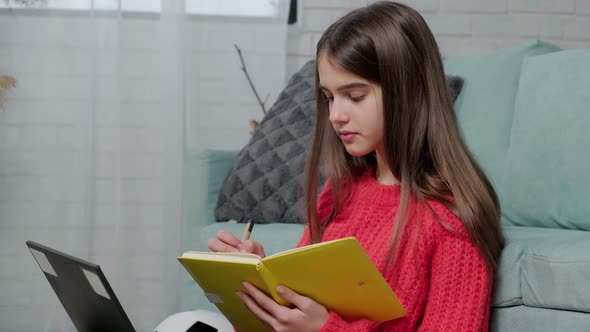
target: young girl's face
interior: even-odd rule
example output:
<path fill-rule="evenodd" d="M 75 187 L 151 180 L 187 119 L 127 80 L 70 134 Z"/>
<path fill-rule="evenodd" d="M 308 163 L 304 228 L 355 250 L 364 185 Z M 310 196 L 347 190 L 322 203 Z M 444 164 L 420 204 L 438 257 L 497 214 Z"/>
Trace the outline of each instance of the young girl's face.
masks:
<path fill-rule="evenodd" d="M 380 86 L 333 65 L 327 56 L 320 56 L 318 62 L 319 84 L 327 99 L 330 114 L 329 119 L 334 129 L 342 141 L 348 153 L 358 157 L 363 156 L 375 150 L 380 151 L 383 146 L 383 121 L 382 92 Z"/>

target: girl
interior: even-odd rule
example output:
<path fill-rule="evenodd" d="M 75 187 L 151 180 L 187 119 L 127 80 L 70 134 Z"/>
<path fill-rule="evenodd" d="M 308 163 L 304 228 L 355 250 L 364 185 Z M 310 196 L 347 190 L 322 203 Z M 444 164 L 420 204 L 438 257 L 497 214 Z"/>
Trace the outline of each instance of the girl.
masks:
<path fill-rule="evenodd" d="M 345 321 L 319 304 L 282 286 L 278 290 L 280 295 L 295 305 L 293 309 L 281 306 L 250 284 L 244 284 L 248 292 L 238 294 L 252 312 L 275 331 L 483 331 L 488 329 L 492 282 L 502 244 L 499 222 L 499 204 L 492 186 L 463 143 L 458 130 L 439 52 L 434 37 L 421 16 L 407 6 L 390 2 L 380 2 L 356 10 L 339 19 L 326 30 L 317 45 L 316 64 L 317 116 L 306 171 L 307 225 L 298 246 L 350 236 L 356 237 L 406 308 L 407 317 L 381 323 L 365 320 Z M 212 251 L 247 251 L 265 255 L 261 243 L 251 241 L 242 242 L 225 230 L 208 243 Z M 317 200 L 318 175 L 320 168 L 328 175 L 328 180 Z"/>

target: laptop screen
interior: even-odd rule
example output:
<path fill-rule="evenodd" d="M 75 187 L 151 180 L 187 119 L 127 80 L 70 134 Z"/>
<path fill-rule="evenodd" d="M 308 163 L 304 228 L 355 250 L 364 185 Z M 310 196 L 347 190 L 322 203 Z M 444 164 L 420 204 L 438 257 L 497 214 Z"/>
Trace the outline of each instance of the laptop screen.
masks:
<path fill-rule="evenodd" d="M 26 244 L 40 267 L 73 323 L 79 332 L 87 332 L 110 331 L 131 332 L 135 331 L 129 319 L 115 295 L 106 278 L 98 265 L 80 259 L 32 241 L 27 241 Z"/>

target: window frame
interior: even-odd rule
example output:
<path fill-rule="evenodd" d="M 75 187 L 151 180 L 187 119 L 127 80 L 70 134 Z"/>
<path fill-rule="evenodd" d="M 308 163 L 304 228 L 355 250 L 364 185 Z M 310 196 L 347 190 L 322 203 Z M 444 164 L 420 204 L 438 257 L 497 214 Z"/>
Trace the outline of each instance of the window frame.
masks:
<path fill-rule="evenodd" d="M 162 8 L 161 3 L 166 0 L 160 0 L 160 6 L 158 11 L 151 11 L 107 9 L 95 9 L 91 7 L 89 9 L 79 9 L 53 8 L 32 6 L 30 7 L 12 7 L 14 0 L 0 0 L 0 15 L 5 14 L 13 14 L 26 16 L 30 15 L 35 16 L 54 16 L 77 17 L 89 16 L 94 17 L 120 17 L 156 19 L 161 17 Z M 195 13 L 188 13 L 185 3 L 184 13 L 186 18 L 190 20 L 210 22 L 251 23 L 270 23 L 275 22 L 281 19 L 279 15 L 269 16 L 255 16 L 203 14 Z M 288 13 L 286 19 L 292 21 L 295 16 L 294 23 L 288 23 L 295 26 L 299 22 L 297 13 L 300 12 L 299 6 L 301 2 L 296 0 L 277 0 L 280 1 L 287 1 Z M 90 0 L 90 5 L 92 6 L 95 1 Z"/>

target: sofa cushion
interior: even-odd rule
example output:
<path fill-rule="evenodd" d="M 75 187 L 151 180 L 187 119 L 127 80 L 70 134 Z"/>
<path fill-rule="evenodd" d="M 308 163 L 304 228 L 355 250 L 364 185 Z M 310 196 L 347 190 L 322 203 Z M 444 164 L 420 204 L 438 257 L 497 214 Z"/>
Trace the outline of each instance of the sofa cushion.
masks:
<path fill-rule="evenodd" d="M 514 225 L 590 230 L 590 152 L 590 48 L 564 51 L 528 59 L 524 62 L 516 104 L 510 144 L 506 159 L 506 168 L 499 192 L 504 217 Z"/>
<path fill-rule="evenodd" d="M 587 283 L 590 278 L 590 232 L 570 230 L 532 227 L 506 226 L 504 230 L 506 245 L 502 253 L 499 268 L 495 282 L 493 302 L 493 307 L 507 307 L 521 304 L 533 307 L 564 310 L 570 310 L 590 313 L 590 288 Z"/>
<path fill-rule="evenodd" d="M 492 309 L 489 332 L 505 332 L 524 331 L 531 332 L 582 331 L 588 331 L 590 324 L 590 315 L 581 312 L 547 309 L 519 305 L 521 306 Z"/>
<path fill-rule="evenodd" d="M 473 56 L 450 57 L 445 60 L 445 70 L 447 74 L 456 75 L 464 79 L 463 88 L 455 104 L 455 108 L 459 125 L 466 143 L 496 188 L 502 176 L 505 155 L 508 148 L 515 98 L 519 79 L 522 60 L 528 56 L 543 54 L 559 50 L 556 46 L 537 41 L 533 41 L 525 44 L 483 55 Z"/>
<path fill-rule="evenodd" d="M 313 125 L 315 105 L 314 79 L 315 67 L 314 61 L 310 61 L 291 77 L 287 85 L 253 134 L 249 142 L 239 153 L 221 188 L 215 214 L 218 221 L 236 220 L 242 223 L 252 219 L 259 223 L 281 222 L 292 223 L 301 222 L 300 211 L 304 210 L 302 182 L 301 176 L 305 165 L 305 154 Z"/>
<path fill-rule="evenodd" d="M 251 139 L 238 155 L 232 168 L 228 174 L 219 193 L 219 199 L 215 214 L 218 221 L 234 220 L 240 222 L 247 222 L 250 218 L 259 223 L 303 223 L 305 207 L 304 202 L 303 179 L 308 145 L 311 139 L 315 113 L 315 62 L 311 60 L 292 76 L 287 85 L 253 134 Z M 447 77 L 451 97 L 455 100 L 462 87 L 462 79 L 458 77 Z M 319 185 L 323 184 L 322 178 Z"/>
<path fill-rule="evenodd" d="M 184 220 L 182 232 L 182 239 L 181 250 L 195 250 L 196 246 L 195 239 L 203 225 L 214 223 L 215 220 L 213 212 L 217 203 L 218 193 L 224 178 L 231 166 L 238 152 L 233 150 L 224 150 L 199 149 L 195 150 L 188 150 L 185 154 L 184 162 L 183 195 L 183 215 Z"/>

